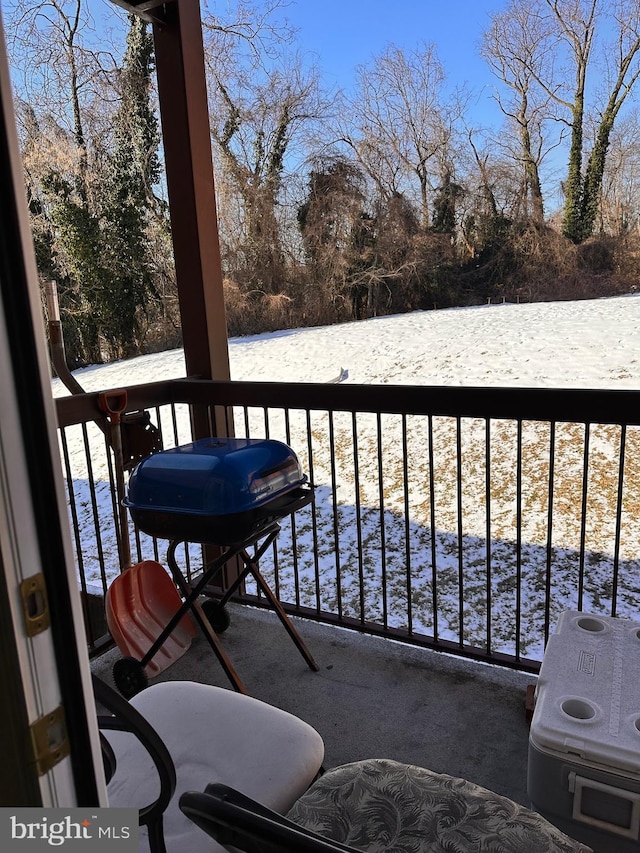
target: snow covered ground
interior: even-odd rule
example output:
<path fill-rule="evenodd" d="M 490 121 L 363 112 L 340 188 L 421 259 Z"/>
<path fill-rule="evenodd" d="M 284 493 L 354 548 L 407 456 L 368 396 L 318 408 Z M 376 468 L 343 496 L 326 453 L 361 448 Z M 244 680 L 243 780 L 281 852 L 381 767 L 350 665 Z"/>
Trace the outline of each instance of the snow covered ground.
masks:
<path fill-rule="evenodd" d="M 523 482 L 520 560 L 516 551 L 515 424 L 493 421 L 490 439 L 491 477 L 491 609 L 487 613 L 487 516 L 485 494 L 486 437 L 484 423 L 468 419 L 462 422 L 462 541 L 456 504 L 455 423 L 445 418 L 433 419 L 435 499 L 431 506 L 427 453 L 429 424 L 425 418 L 408 418 L 410 457 L 408 484 L 401 482 L 401 419 L 384 415 L 379 437 L 374 417 L 359 416 L 355 435 L 360 461 L 357 495 L 353 465 L 354 432 L 350 417 L 336 416 L 337 478 L 333 487 L 326 417 L 314 416 L 314 473 L 318 535 L 314 555 L 310 509 L 295 516 L 301 603 L 335 610 L 340 594 L 345 614 L 381 620 L 382 534 L 387 555 L 386 574 L 388 624 L 406 626 L 410 598 L 414 631 L 432 633 L 436 616 L 440 635 L 483 645 L 489 618 L 495 650 L 515 651 L 514 603 L 521 598 L 523 617 L 518 640 L 522 654 L 539 658 L 543 647 L 542 620 L 548 549 L 549 425 L 524 423 L 522 435 Z M 232 380 L 332 382 L 343 369 L 343 383 L 640 389 L 640 295 L 588 301 L 488 306 L 421 312 L 320 328 L 293 330 L 230 340 Z M 609 426 L 593 426 L 589 442 L 590 467 L 587 514 L 584 609 L 608 611 L 612 584 L 620 429 Z M 584 428 L 567 423 L 556 428 L 551 580 L 555 610 L 576 606 Z M 80 530 L 83 570 L 90 581 L 99 582 L 100 548 L 113 574 L 118 570 L 115 536 L 107 519 L 113 513 L 103 448 L 96 452 L 92 472 L 86 470 L 84 438 L 78 428 L 66 432 Z M 619 557 L 619 614 L 636 617 L 640 600 L 640 434 L 633 427 L 627 431 L 625 486 Z M 77 379 L 87 392 L 185 376 L 181 349 L 75 372 Z M 278 569 L 281 598 L 293 600 L 294 570 L 287 525 L 280 536 Z M 306 422 L 292 419 L 290 444 L 308 465 Z M 432 512 L 439 596 L 434 602 L 432 583 Z M 179 443 L 189 441 L 187 410 L 178 411 Z M 273 415 L 271 438 L 284 438 L 284 421 Z M 463 555 L 463 622 L 460 626 L 460 541 Z M 89 500 L 89 476 L 96 480 L 97 507 Z M 173 425 L 165 423 L 165 447 L 174 444 Z M 382 473 L 377 464 L 379 440 L 384 462 Z M 364 572 L 364 589 L 359 589 L 358 568 Z M 67 393 L 55 379 L 54 395 Z M 522 571 L 519 589 L 515 581 L 519 562 Z M 95 538 L 96 516 L 103 538 Z M 89 426 L 89 440 L 100 448 Z M 337 525 L 332 511 L 336 497 Z"/>
<path fill-rule="evenodd" d="M 285 331 L 230 340 L 231 379 L 237 380 L 276 381 L 328 381 L 336 377 L 340 366 L 348 371 L 348 383 L 393 384 L 613 388 L 640 388 L 640 295 L 570 302 L 494 305 L 413 313 L 325 327 Z M 102 366 L 88 367 L 74 374 L 87 391 L 130 384 L 184 376 L 184 363 L 181 349 Z M 54 380 L 54 393 L 65 393 Z"/>

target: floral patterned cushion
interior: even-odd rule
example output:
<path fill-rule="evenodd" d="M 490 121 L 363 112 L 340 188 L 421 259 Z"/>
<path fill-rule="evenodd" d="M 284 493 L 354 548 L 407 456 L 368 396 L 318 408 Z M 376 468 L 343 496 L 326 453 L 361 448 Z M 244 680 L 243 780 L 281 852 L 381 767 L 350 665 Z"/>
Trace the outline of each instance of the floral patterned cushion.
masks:
<path fill-rule="evenodd" d="M 287 815 L 289 819 L 321 835 L 370 853 L 591 853 L 590 848 L 569 838 L 536 813 L 510 800 L 464 780 L 389 760 L 375 759 L 345 765 L 324 773 L 296 803 Z"/>

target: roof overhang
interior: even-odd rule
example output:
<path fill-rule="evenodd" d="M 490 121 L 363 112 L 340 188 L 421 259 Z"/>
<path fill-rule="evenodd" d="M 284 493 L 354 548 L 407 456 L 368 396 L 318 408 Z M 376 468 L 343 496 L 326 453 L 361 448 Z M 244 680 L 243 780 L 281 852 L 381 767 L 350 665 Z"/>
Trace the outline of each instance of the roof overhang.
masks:
<path fill-rule="evenodd" d="M 162 24 L 166 19 L 166 11 L 167 7 L 173 4 L 176 0 L 140 0 L 140 2 L 126 2 L 126 0 L 111 0 L 112 3 L 124 9 L 129 13 L 134 14 L 151 23 Z"/>

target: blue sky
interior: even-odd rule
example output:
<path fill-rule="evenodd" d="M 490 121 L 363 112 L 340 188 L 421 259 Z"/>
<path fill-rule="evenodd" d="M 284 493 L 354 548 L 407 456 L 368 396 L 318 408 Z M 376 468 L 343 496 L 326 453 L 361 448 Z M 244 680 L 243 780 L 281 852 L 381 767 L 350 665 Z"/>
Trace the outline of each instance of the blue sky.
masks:
<path fill-rule="evenodd" d="M 328 81 L 343 84 L 352 79 L 354 67 L 367 61 L 390 42 L 411 48 L 421 41 L 434 42 L 447 72 L 461 82 L 489 76 L 485 63 L 478 55 L 478 47 L 482 32 L 487 26 L 490 14 L 505 7 L 504 0 L 391 0 L 293 0 L 284 13 L 299 31 L 298 38 L 303 49 L 315 53 Z"/>
<path fill-rule="evenodd" d="M 490 15 L 505 8 L 506 0 L 396 0 L 285 0 L 278 17 L 286 18 L 297 31 L 295 45 L 308 60 L 315 62 L 328 89 L 339 87 L 349 90 L 354 83 L 356 66 L 368 63 L 390 43 L 408 49 L 416 48 L 421 42 L 434 43 L 451 89 L 464 85 L 477 94 L 478 104 L 474 116 L 478 124 L 501 124 L 502 115 L 490 96 L 496 83 L 486 63 L 479 55 L 479 46 L 483 31 L 488 27 Z M 87 0 L 98 20 L 107 10 L 112 16 L 115 8 L 106 0 Z M 210 12 L 221 11 L 225 5 L 224 0 L 199 0 Z"/>
<path fill-rule="evenodd" d="M 327 84 L 349 88 L 353 82 L 356 66 L 366 63 L 390 43 L 410 49 L 422 41 L 434 43 L 451 87 L 468 83 L 479 94 L 484 91 L 483 103 L 494 80 L 485 62 L 479 55 L 479 45 L 482 33 L 488 27 L 489 15 L 504 8 L 506 0 L 385 0 L 292 0 L 284 14 L 299 31 L 297 40 L 302 52 L 313 54 Z"/>

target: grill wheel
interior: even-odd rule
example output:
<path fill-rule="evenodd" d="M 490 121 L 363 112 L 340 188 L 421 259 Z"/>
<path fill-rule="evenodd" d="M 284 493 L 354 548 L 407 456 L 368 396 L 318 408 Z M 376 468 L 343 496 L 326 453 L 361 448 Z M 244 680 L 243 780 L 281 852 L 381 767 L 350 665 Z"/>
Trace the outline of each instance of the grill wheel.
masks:
<path fill-rule="evenodd" d="M 112 673 L 115 685 L 124 698 L 130 699 L 148 686 L 148 678 L 141 663 L 133 657 L 124 657 L 115 662 Z"/>
<path fill-rule="evenodd" d="M 202 602 L 202 609 L 213 630 L 218 634 L 222 634 L 229 626 L 231 621 L 229 613 L 224 606 L 214 599 L 209 598 Z"/>

